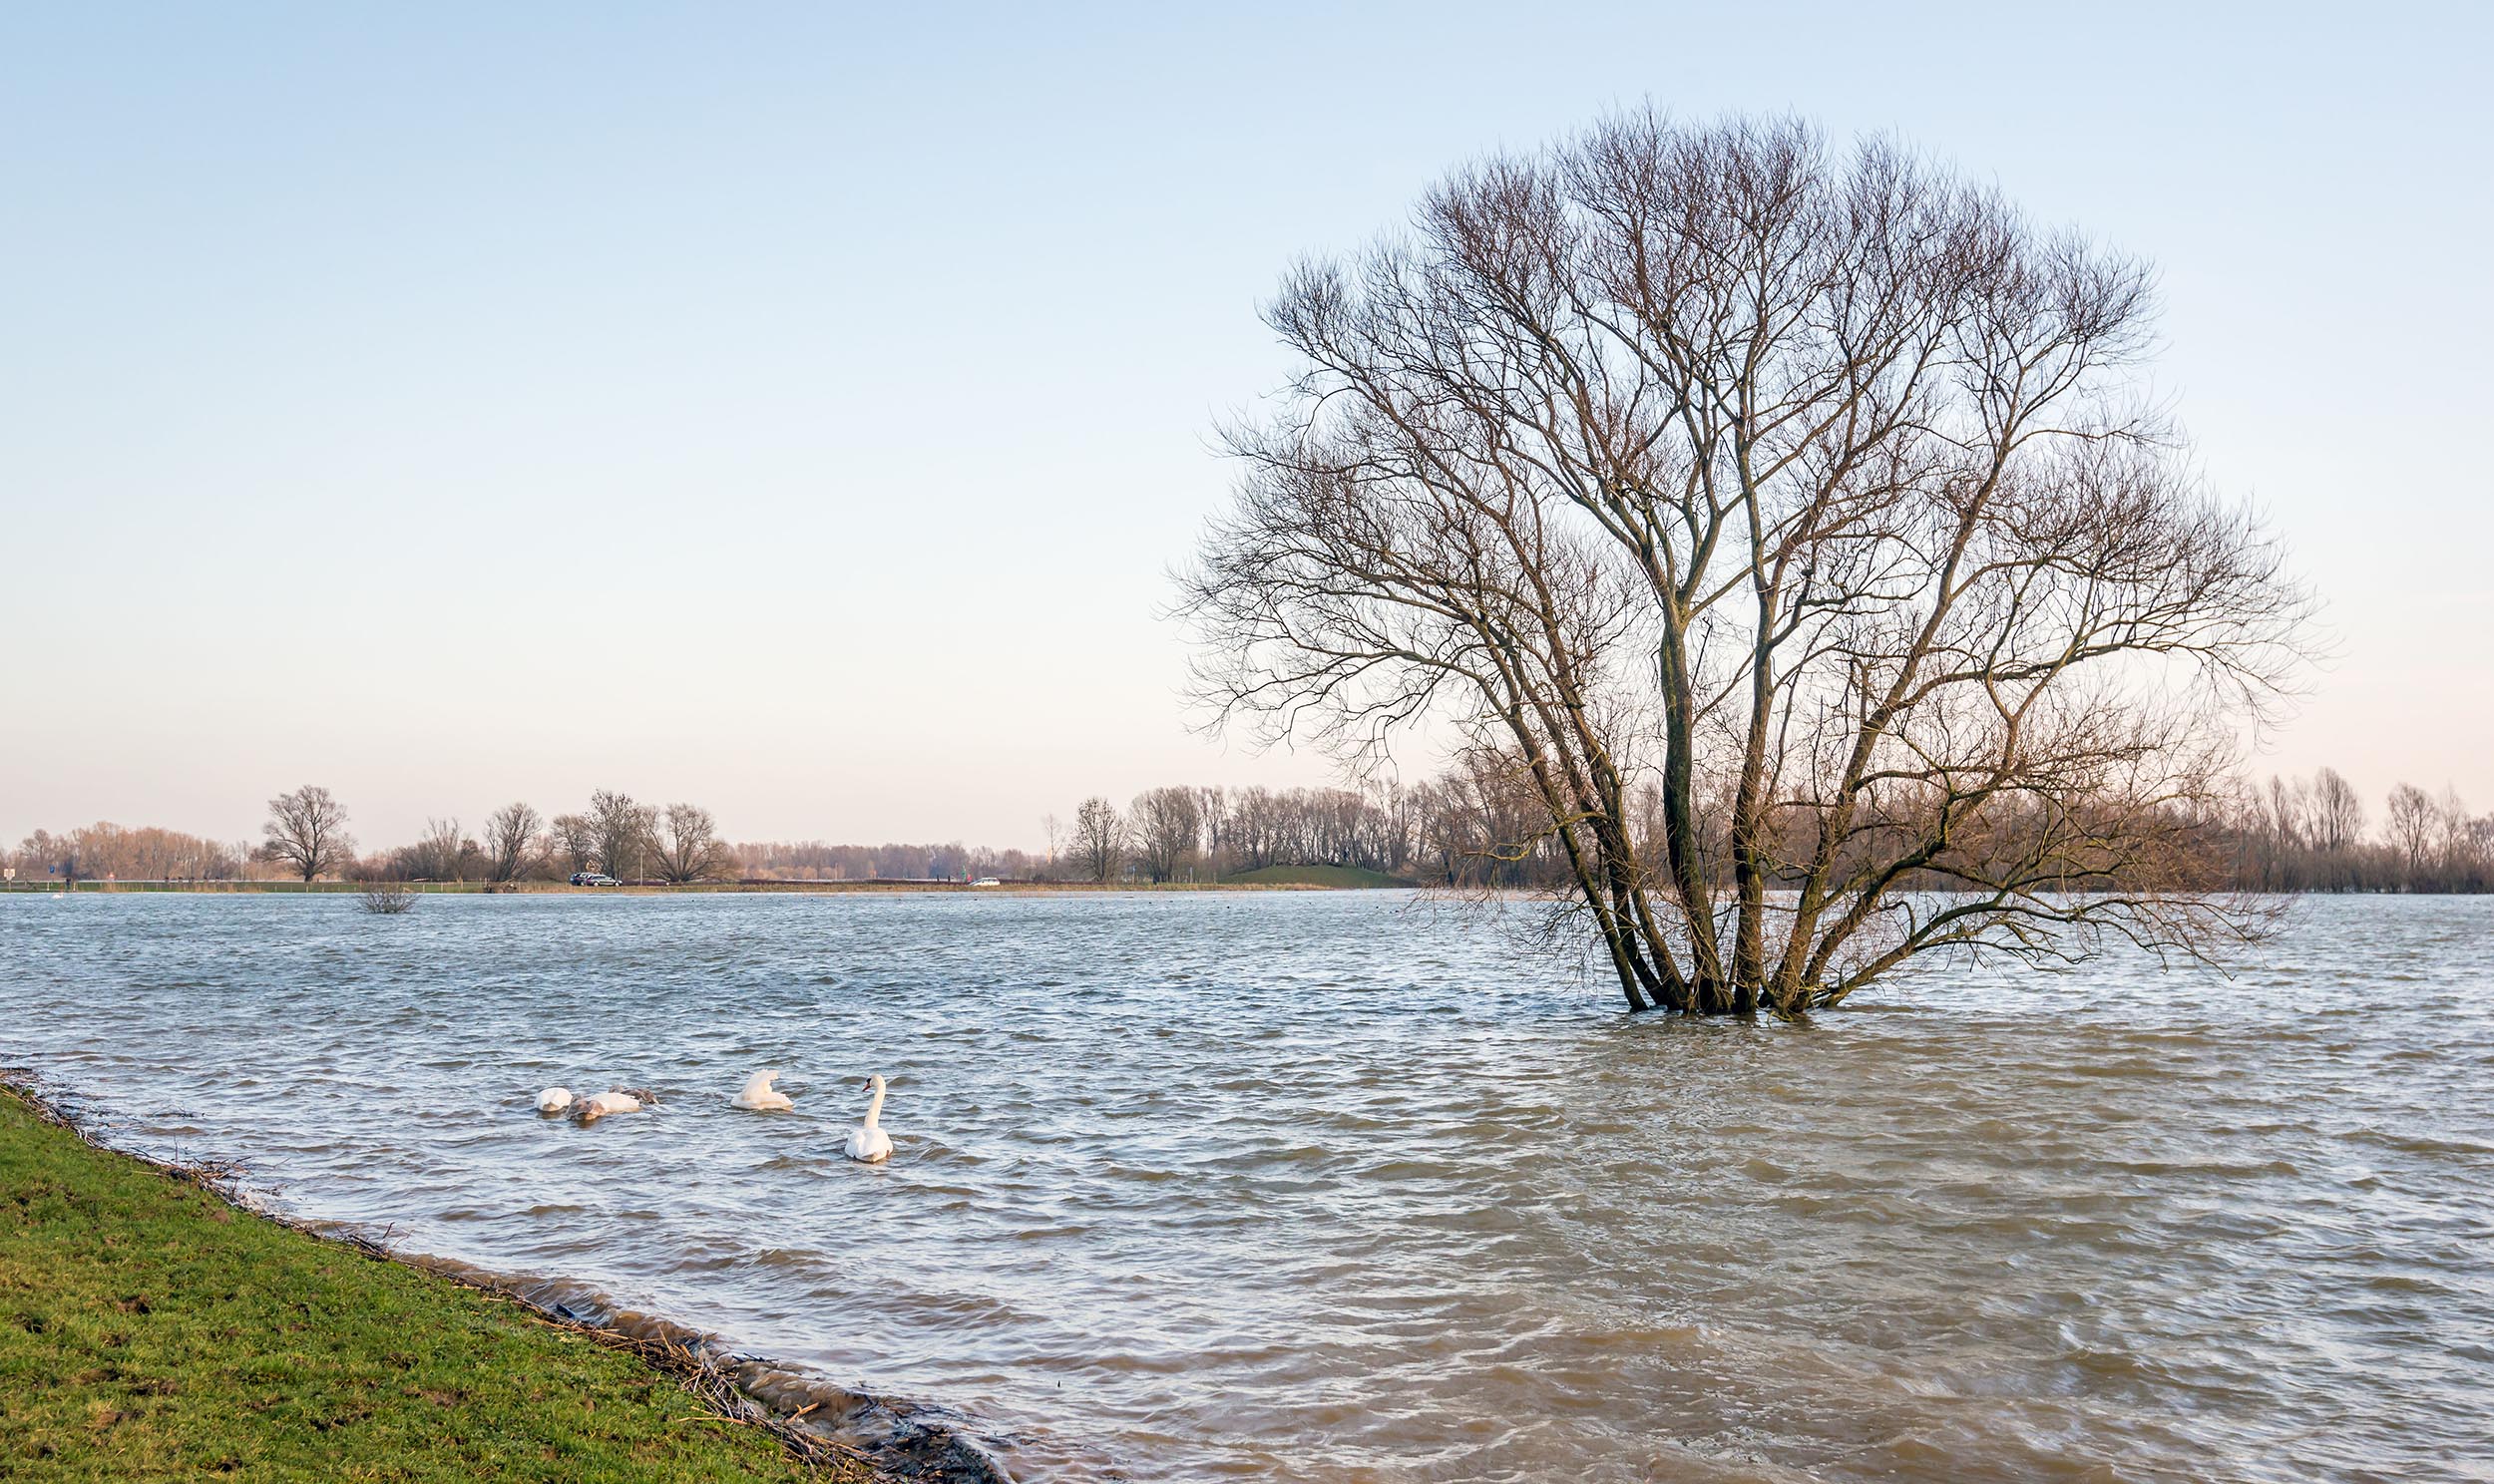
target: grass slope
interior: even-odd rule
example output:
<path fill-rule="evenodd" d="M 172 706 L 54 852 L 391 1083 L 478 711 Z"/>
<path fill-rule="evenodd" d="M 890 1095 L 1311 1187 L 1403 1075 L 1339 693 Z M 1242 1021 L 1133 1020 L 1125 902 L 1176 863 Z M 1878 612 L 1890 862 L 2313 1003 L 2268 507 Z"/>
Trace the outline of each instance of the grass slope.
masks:
<path fill-rule="evenodd" d="M 1222 877 L 1223 884 L 1314 887 L 1340 889 L 1367 889 L 1405 886 L 1409 884 L 1382 873 L 1361 869 L 1327 865 L 1274 866 Z"/>
<path fill-rule="evenodd" d="M 503 1300 L 263 1220 L 141 1162 L 93 1148 L 0 1088 L 0 1480 L 289 1479 L 320 1480 L 784 1480 L 814 1477 L 766 1435 L 707 1418 L 693 1398 L 635 1359 Z"/>

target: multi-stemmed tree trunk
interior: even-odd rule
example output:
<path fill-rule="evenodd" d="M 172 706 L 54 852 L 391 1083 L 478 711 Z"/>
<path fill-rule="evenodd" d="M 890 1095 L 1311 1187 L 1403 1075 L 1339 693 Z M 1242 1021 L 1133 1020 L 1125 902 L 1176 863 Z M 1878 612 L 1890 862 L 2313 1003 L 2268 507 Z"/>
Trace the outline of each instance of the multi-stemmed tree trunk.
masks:
<path fill-rule="evenodd" d="M 727 852 L 717 836 L 713 816 L 706 810 L 683 802 L 666 806 L 652 835 L 653 858 L 660 879 L 671 885 L 686 885 L 726 874 Z"/>
<path fill-rule="evenodd" d="M 1535 827 L 1570 863 L 1566 904 L 1634 1006 L 1707 1013 L 1828 1006 L 1913 954 L 1939 949 L 2072 956 L 2104 930 L 2187 951 L 2251 926 L 2239 905 L 2211 894 L 2195 827 L 2217 799 L 2231 754 L 2289 670 L 2303 598 L 2256 523 L 2205 495 L 2137 379 L 2152 337 L 2149 269 L 2066 232 L 2041 232 L 1996 196 L 1879 142 L 1842 153 L 1793 121 L 1687 127 L 1645 113 L 1617 119 L 1558 149 L 1462 171 L 1425 197 L 1408 238 L 1291 272 L 1267 318 L 1302 363 L 1284 414 L 1230 435 L 1247 473 L 1235 507 L 1210 527 L 1182 603 L 1207 644 L 1199 679 L 1216 713 L 1373 759 L 1419 730 L 1447 726 L 1536 799 Z"/>

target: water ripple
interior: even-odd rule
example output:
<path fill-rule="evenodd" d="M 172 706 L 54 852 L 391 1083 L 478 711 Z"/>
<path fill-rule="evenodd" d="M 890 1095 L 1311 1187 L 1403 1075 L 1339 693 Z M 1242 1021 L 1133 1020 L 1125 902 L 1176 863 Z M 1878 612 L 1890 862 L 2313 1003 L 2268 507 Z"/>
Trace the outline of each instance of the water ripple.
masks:
<path fill-rule="evenodd" d="M 0 898 L 0 1057 L 38 1066 L 139 1148 L 240 1159 L 301 1215 L 392 1226 L 401 1245 L 490 1268 L 577 1281 L 870 1390 L 932 1397 L 974 1413 L 1028 1478 L 1266 1478 L 1408 1484 L 1440 1480 L 2484 1479 L 2494 1324 L 2494 901 L 2368 899 L 2302 904 L 2287 936 L 2231 978 L 2122 958 L 2040 981 L 1936 968 L 1812 1027 L 1689 1024 L 1617 1015 L 1597 987 L 1511 957 L 1479 923 L 1383 894 L 1232 897 L 434 899 L 398 920 L 311 898 Z M 654 1087 L 659 1107 L 584 1129 L 535 1115 L 529 1097 L 548 1084 Z M 890 1077 L 898 1156 L 870 1170 L 837 1154 L 864 1073 Z M 798 1111 L 757 1118 L 724 1105 L 745 1070 L 776 1065 Z"/>

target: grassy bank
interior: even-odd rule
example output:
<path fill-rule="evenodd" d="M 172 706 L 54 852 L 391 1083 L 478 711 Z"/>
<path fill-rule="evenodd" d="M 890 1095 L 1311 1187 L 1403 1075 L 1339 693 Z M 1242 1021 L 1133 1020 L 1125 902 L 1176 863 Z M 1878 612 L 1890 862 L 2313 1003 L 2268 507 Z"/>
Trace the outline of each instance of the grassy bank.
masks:
<path fill-rule="evenodd" d="M 722 1419 L 636 1354 L 506 1300 L 253 1215 L 173 1174 L 90 1145 L 0 1087 L 0 1480 L 258 1479 L 381 1480 L 866 1480 L 864 1470 L 808 1469 L 768 1433 Z"/>
<path fill-rule="evenodd" d="M 1224 886 L 1273 889 L 1367 890 L 1406 887 L 1415 885 L 1379 872 L 1360 868 L 1325 865 L 1273 866 L 1235 874 L 1223 879 Z"/>

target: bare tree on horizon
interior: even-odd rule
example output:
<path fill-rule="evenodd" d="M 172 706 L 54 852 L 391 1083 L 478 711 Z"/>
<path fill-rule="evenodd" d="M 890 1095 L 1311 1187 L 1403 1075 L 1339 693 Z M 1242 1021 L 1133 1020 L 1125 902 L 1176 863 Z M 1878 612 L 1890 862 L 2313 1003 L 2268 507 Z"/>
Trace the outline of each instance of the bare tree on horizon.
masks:
<path fill-rule="evenodd" d="M 1124 864 L 1125 830 L 1116 810 L 1104 797 L 1094 796 L 1083 801 L 1077 808 L 1070 845 L 1070 854 L 1074 863 L 1092 882 L 1109 884 L 1121 874 Z"/>
<path fill-rule="evenodd" d="M 1136 797 L 1129 809 L 1130 834 L 1139 863 L 1154 884 L 1171 881 L 1196 848 L 1202 826 L 1201 801 L 1192 787 L 1166 787 L 1148 790 Z"/>
<path fill-rule="evenodd" d="M 490 879 L 500 885 L 517 881 L 528 871 L 535 856 L 537 838 L 543 822 L 538 810 L 524 802 L 513 802 L 494 812 L 487 820 L 485 846 L 489 861 Z"/>
<path fill-rule="evenodd" d="M 658 813 L 653 808 L 639 804 L 623 792 L 603 789 L 593 793 L 589 818 L 596 837 L 600 869 L 609 875 L 627 880 L 638 877 L 645 862 Z"/>
<path fill-rule="evenodd" d="M 667 805 L 659 816 L 659 825 L 653 833 L 653 856 L 660 879 L 671 885 L 686 885 L 719 876 L 726 870 L 726 851 L 718 837 L 712 815 L 706 810 L 684 802 Z"/>
<path fill-rule="evenodd" d="M 2360 795 L 2349 781 L 2332 768 L 2322 767 L 2315 774 L 2310 787 L 2314 843 L 2326 855 L 2340 855 L 2353 848 L 2362 838 L 2365 826 L 2365 811 Z"/>
<path fill-rule="evenodd" d="M 268 801 L 269 818 L 263 825 L 264 840 L 259 852 L 262 859 L 288 866 L 306 884 L 353 863 L 353 840 L 344 831 L 348 813 L 326 788 L 307 785 Z"/>
<path fill-rule="evenodd" d="M 560 853 L 569 865 L 569 874 L 587 872 L 598 856 L 598 835 L 596 823 L 585 815 L 566 814 L 555 817 L 548 827 L 554 850 Z"/>
<path fill-rule="evenodd" d="M 470 868 L 483 854 L 474 840 L 465 836 L 458 818 L 436 819 L 428 817 L 425 833 L 414 843 L 397 854 L 396 866 L 408 880 L 465 881 Z"/>
<path fill-rule="evenodd" d="M 2386 837 L 2410 876 L 2420 873 L 2436 842 L 2440 828 L 2440 812 L 2432 796 L 2410 784 L 2402 783 L 2393 788 L 2388 798 L 2384 826 Z"/>

